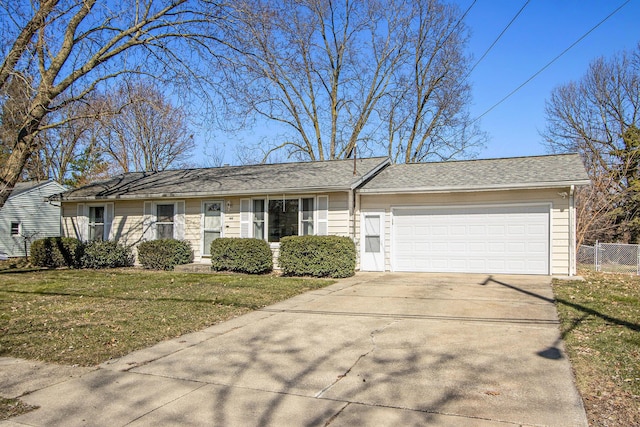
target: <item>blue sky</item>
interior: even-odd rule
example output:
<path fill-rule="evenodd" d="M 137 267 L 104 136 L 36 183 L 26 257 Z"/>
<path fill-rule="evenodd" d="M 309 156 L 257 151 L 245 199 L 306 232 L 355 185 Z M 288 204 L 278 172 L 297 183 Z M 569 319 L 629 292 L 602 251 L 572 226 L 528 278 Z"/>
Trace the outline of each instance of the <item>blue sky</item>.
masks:
<path fill-rule="evenodd" d="M 469 108 L 473 117 L 477 117 L 525 81 L 626 1 L 624 0 L 531 0 L 516 20 L 469 77 L 473 90 L 473 105 Z M 545 129 L 544 104 L 555 87 L 580 79 L 594 59 L 601 56 L 609 57 L 616 52 L 634 49 L 640 41 L 640 0 L 631 1 L 524 87 L 481 119 L 481 126 L 490 136 L 485 149 L 479 153 L 479 158 L 506 157 L 546 154 L 539 132 Z M 470 28 L 469 52 L 478 60 L 526 1 L 522 0 L 477 0 L 464 20 Z M 455 0 L 464 12 L 474 0 Z"/>
<path fill-rule="evenodd" d="M 478 158 L 509 157 L 547 154 L 540 132 L 545 128 L 544 105 L 554 88 L 579 79 L 584 75 L 592 61 L 601 56 L 610 57 L 617 52 L 634 49 L 640 41 L 640 0 L 529 0 L 476 0 L 450 0 L 458 5 L 463 12 L 473 4 L 465 20 L 471 32 L 467 50 L 474 58 L 473 63 L 480 58 L 521 8 L 527 3 L 523 11 L 469 77 L 473 99 L 469 109 L 473 118 L 478 117 L 537 72 L 620 6 L 627 4 L 525 86 L 481 118 L 480 125 L 489 137 L 485 148 L 478 152 Z M 217 149 L 224 163 L 237 164 L 236 144 L 255 144 L 271 136 L 267 126 L 232 134 L 225 134 L 215 130 L 199 128 L 198 146 L 205 150 L 193 159 L 199 166 L 211 166 L 215 164 L 211 156 Z"/>

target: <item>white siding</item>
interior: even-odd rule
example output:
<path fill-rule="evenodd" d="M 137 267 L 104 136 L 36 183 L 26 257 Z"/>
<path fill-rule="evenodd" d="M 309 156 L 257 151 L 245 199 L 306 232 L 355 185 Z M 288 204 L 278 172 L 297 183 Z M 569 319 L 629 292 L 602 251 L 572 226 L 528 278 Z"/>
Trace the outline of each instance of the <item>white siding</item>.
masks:
<path fill-rule="evenodd" d="M 568 195 L 569 188 L 563 189 L 525 190 L 517 190 L 459 193 L 415 194 L 371 195 L 364 194 L 360 196 L 360 210 L 382 210 L 386 211 L 385 241 L 391 241 L 391 208 L 405 206 L 457 206 L 487 204 L 529 203 L 534 204 L 538 202 L 551 203 L 551 274 L 566 275 L 570 274 L 569 255 L 570 238 L 569 221 L 569 196 L 563 198 L 561 194 L 565 191 Z M 386 253 L 386 269 L 391 270 L 390 253 Z M 356 236 L 359 236 L 359 220 L 356 215 Z"/>
<path fill-rule="evenodd" d="M 42 185 L 9 198 L 0 211 L 0 251 L 4 252 L 11 256 L 24 256 L 24 238 L 20 236 L 11 236 L 11 222 L 17 222 L 21 223 L 21 235 L 32 237 L 27 240 L 27 252 L 31 241 L 47 237 L 55 237 L 60 236 L 61 227 L 59 202 L 48 203 L 44 199 L 49 196 L 65 191 L 64 187 L 55 182 L 49 182 Z"/>
<path fill-rule="evenodd" d="M 201 199 L 188 199 L 184 201 L 184 239 L 190 243 L 194 253 L 194 257 L 196 261 L 208 262 L 208 258 L 202 258 L 201 249 L 202 229 L 202 200 L 223 200 L 224 220 L 222 237 L 240 237 L 240 197 L 218 197 L 212 196 Z M 145 219 L 144 210 L 145 203 L 158 202 L 158 200 L 133 200 L 125 201 L 115 200 L 113 204 L 113 221 L 110 236 L 115 240 L 127 245 L 135 245 L 145 239 L 144 228 Z M 328 195 L 328 234 L 349 236 L 350 225 L 348 207 L 348 192 L 323 194 Z M 79 237 L 77 210 L 79 203 L 64 202 L 62 213 L 62 231 L 64 236 Z M 285 195 L 287 198 L 310 197 L 314 194 Z M 262 198 L 267 199 L 264 195 L 242 196 L 242 199 Z M 177 200 L 162 200 L 168 202 L 174 202 Z"/>
<path fill-rule="evenodd" d="M 349 236 L 350 222 L 350 218 L 348 206 L 348 201 L 349 193 L 344 192 L 340 193 L 333 193 L 329 195 L 328 229 L 328 235 Z"/>

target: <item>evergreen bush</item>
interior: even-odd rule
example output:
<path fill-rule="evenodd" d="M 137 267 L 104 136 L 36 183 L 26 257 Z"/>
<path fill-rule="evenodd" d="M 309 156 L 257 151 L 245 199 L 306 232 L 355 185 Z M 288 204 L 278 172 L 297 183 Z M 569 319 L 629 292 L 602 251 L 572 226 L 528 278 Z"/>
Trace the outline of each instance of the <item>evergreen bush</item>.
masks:
<path fill-rule="evenodd" d="M 142 266 L 148 269 L 163 270 L 171 270 L 177 265 L 187 264 L 193 262 L 194 255 L 189 242 L 184 240 L 166 239 L 160 239 L 158 240 L 144 241 L 137 246 L 138 256 L 138 260 Z"/>
<path fill-rule="evenodd" d="M 211 244 L 211 253 L 212 269 L 218 271 L 229 271 L 253 274 L 261 274 L 273 271 L 273 255 L 268 243 L 262 239 L 244 238 L 220 238 L 214 240 Z"/>
<path fill-rule="evenodd" d="M 84 244 L 79 240 L 75 238 L 63 237 L 49 237 L 33 241 L 30 247 L 30 262 L 34 265 L 43 267 L 54 268 L 65 267 L 76 268 L 80 267 L 84 248 Z"/>
<path fill-rule="evenodd" d="M 355 275 L 356 253 L 355 244 L 350 238 L 338 236 L 290 236 L 281 239 L 280 251 L 278 263 L 284 275 L 343 278 Z"/>
<path fill-rule="evenodd" d="M 114 241 L 94 241 L 85 245 L 84 252 L 81 261 L 81 267 L 86 268 L 98 269 L 105 268 L 128 267 L 134 265 L 134 257 L 131 248 Z"/>

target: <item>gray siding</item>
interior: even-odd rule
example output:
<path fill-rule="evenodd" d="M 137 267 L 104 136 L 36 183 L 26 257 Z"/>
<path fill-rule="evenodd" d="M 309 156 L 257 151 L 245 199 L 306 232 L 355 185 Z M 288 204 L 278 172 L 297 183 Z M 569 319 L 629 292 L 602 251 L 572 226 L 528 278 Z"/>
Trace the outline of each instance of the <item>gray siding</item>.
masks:
<path fill-rule="evenodd" d="M 47 237 L 55 237 L 60 236 L 60 212 L 59 202 L 50 203 L 43 200 L 48 196 L 65 191 L 64 187 L 55 182 L 49 182 L 42 185 L 9 198 L 0 211 L 0 251 L 4 252 L 13 257 L 24 256 L 24 236 L 32 237 L 27 242 L 27 252 L 31 241 Z M 20 222 L 22 236 L 11 236 L 11 222 Z"/>

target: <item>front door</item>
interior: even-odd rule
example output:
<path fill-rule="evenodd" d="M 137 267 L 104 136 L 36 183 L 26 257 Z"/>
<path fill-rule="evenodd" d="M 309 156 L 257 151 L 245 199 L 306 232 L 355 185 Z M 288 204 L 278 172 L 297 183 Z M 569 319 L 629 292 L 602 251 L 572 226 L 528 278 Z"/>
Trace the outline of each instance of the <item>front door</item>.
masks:
<path fill-rule="evenodd" d="M 385 266 L 384 235 L 385 213 L 382 211 L 378 212 L 363 212 L 361 218 L 361 264 L 360 269 L 363 271 L 385 271 Z"/>
<path fill-rule="evenodd" d="M 223 201 L 214 201 L 210 202 L 203 202 L 203 255 L 209 257 L 210 253 L 211 242 L 216 239 L 222 236 L 222 228 L 223 224 L 222 211 Z"/>

